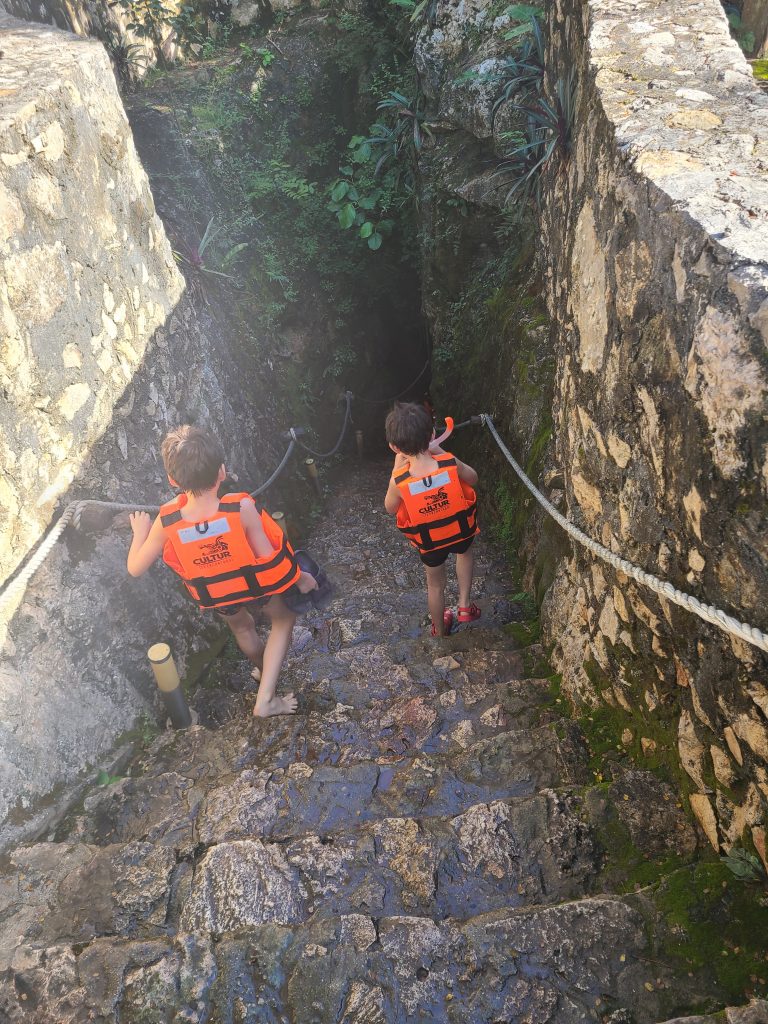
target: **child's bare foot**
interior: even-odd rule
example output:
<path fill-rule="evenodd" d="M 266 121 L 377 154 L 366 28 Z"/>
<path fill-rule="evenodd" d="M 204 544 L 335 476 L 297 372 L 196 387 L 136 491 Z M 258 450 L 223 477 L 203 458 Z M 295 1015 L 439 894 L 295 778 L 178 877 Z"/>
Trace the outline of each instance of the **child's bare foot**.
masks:
<path fill-rule="evenodd" d="M 302 571 L 299 579 L 296 584 L 301 594 L 306 594 L 318 588 L 317 580 L 311 575 L 309 573 Z"/>
<path fill-rule="evenodd" d="M 274 696 L 268 701 L 262 702 L 257 700 L 253 710 L 254 717 L 268 717 L 280 715 L 291 715 L 296 713 L 297 707 L 297 700 L 292 692 L 283 697 Z"/>
<path fill-rule="evenodd" d="M 259 683 L 261 680 L 261 675 L 262 671 L 260 667 L 254 666 L 250 674 L 253 680 Z"/>

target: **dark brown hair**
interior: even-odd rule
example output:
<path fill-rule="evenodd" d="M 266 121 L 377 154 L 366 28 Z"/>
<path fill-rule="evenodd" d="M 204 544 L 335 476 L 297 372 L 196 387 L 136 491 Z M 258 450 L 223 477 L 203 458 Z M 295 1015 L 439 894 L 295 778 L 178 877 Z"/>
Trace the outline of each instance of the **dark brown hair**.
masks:
<path fill-rule="evenodd" d="M 197 496 L 215 486 L 220 468 L 224 462 L 224 453 L 220 444 L 213 436 L 194 426 L 185 425 L 168 432 L 161 445 L 161 454 L 166 472 L 180 488 Z"/>
<path fill-rule="evenodd" d="M 405 455 L 414 456 L 428 449 L 433 433 L 433 425 L 431 416 L 422 404 L 410 403 L 398 403 L 387 417 L 385 425 L 386 436 L 388 443 L 393 445 Z"/>

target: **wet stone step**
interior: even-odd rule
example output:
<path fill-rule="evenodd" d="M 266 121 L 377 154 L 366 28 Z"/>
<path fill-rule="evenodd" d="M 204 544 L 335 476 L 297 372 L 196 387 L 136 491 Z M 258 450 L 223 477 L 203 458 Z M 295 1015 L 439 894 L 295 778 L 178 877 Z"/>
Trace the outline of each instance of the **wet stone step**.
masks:
<path fill-rule="evenodd" d="M 197 866 L 191 888 L 180 917 L 182 929 L 220 932 L 272 920 L 292 924 L 300 914 L 333 917 L 357 911 L 376 917 L 410 912 L 440 920 L 449 917 L 459 919 L 497 908 L 552 902 L 582 893 L 597 875 L 601 858 L 588 826 L 580 819 L 577 798 L 550 791 L 529 799 L 477 805 L 450 819 L 387 818 L 364 824 L 353 832 L 304 836 L 276 847 L 254 840 L 241 840 L 216 846 L 207 851 Z M 268 868 L 264 877 L 281 878 L 280 901 L 267 908 L 252 887 L 262 860 Z"/>
<path fill-rule="evenodd" d="M 550 791 L 528 799 L 480 804 L 448 819 L 387 818 L 331 835 L 308 834 L 282 843 L 253 838 L 228 840 L 228 831 L 218 832 L 226 838 L 192 857 L 193 850 L 173 847 L 178 831 L 148 841 L 98 847 L 71 843 L 39 845 L 15 851 L 14 870 L 2 882 L 6 933 L 33 944 L 40 940 L 82 942 L 107 934 L 152 937 L 172 927 L 216 935 L 263 923 L 298 924 L 317 914 L 333 917 L 359 911 L 376 917 L 404 913 L 459 919 L 497 908 L 555 901 L 581 893 L 596 876 L 601 858 L 577 797 Z M 14 947 L 2 949 L 2 967 L 9 965 Z"/>
<path fill-rule="evenodd" d="M 337 829 L 284 835 L 285 810 L 269 776 L 245 773 L 237 786 L 213 794 L 210 813 L 190 814 L 183 830 L 175 814 L 151 826 L 150 840 L 98 847 L 82 843 L 43 844 L 17 851 L 0 885 L 7 934 L 14 940 L 4 951 L 6 963 L 20 935 L 30 942 L 54 939 L 81 942 L 106 933 L 150 937 L 174 928 L 218 934 L 263 923 L 298 924 L 313 916 L 331 917 L 360 911 L 376 918 L 406 913 L 455 921 L 491 910 L 551 903 L 611 887 L 611 871 L 605 867 L 606 843 L 616 843 L 622 834 L 634 838 L 640 855 L 691 857 L 696 849 L 696 834 L 672 799 L 673 790 L 646 772 L 631 772 L 609 786 L 563 791 L 546 790 L 529 797 L 481 803 L 442 817 L 362 817 Z M 99 884 L 95 900 L 90 898 L 93 880 Z"/>
<path fill-rule="evenodd" d="M 385 763 L 358 762 L 343 767 L 311 766 L 298 761 L 285 769 L 264 770 L 254 769 L 207 795 L 198 816 L 197 827 L 201 842 L 207 843 L 222 835 L 287 837 L 306 831 L 335 831 L 363 821 L 392 816 L 442 816 L 455 813 L 475 803 L 507 797 L 528 795 L 563 779 L 563 765 L 571 764 L 571 781 L 586 782 L 583 765 L 576 760 L 567 739 L 561 740 L 551 728 L 543 728 L 521 732 L 505 732 L 473 744 L 465 750 L 443 756 L 418 754 L 410 758 L 387 758 Z"/>
<path fill-rule="evenodd" d="M 37 1019 L 65 1024 L 88 1020 L 120 1020 L 121 1024 L 168 1019 L 161 1015 L 173 1006 L 176 1020 L 308 1024 L 428 1024 L 487 1024 L 492 1021 L 536 1021 L 540 1024 L 574 1024 L 578 1021 L 628 1020 L 643 1024 L 666 1019 L 665 1010 L 674 1004 L 668 971 L 654 960 L 647 923 L 654 909 L 641 898 L 594 897 L 547 907 L 496 911 L 460 922 L 405 915 L 373 919 L 364 913 L 311 921 L 308 925 L 263 924 L 214 937 L 198 932 L 151 940 L 96 939 L 85 948 L 65 943 L 37 949 L 21 942 L 0 988 L 0 1008 L 9 1024 L 29 1020 L 26 1010 L 42 1006 L 48 1015 Z M 274 880 L 274 894 L 279 896 L 281 881 Z"/>
<path fill-rule="evenodd" d="M 192 811 L 208 790 L 236 785 L 241 771 L 257 769 L 287 769 L 299 762 L 311 768 L 322 765 L 340 767 L 366 761 L 388 766 L 391 761 L 428 754 L 458 754 L 480 741 L 511 730 L 522 731 L 548 719 L 550 706 L 548 683 L 540 680 L 522 680 L 488 687 L 478 683 L 466 685 L 462 693 L 449 687 L 435 699 L 421 697 L 374 703 L 363 711 L 327 700 L 329 710 L 267 723 L 253 722 L 250 740 L 242 738 L 242 719 L 214 733 L 200 728 L 161 736 L 139 767 L 146 772 L 91 791 L 80 810 L 68 818 L 58 830 L 56 839 L 74 839 L 91 843 L 111 843 L 136 838 L 155 838 L 162 822 L 167 831 L 184 831 Z M 575 732 L 572 743 L 578 763 L 582 757 Z M 448 683 L 452 683 L 455 673 L 449 673 Z"/>

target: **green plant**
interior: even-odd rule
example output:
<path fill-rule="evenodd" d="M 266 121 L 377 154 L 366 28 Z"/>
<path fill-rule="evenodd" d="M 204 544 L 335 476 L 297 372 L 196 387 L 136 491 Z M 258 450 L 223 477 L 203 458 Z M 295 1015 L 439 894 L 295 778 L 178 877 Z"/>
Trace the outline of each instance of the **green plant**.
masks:
<path fill-rule="evenodd" d="M 732 4 L 723 4 L 726 13 L 731 34 L 738 43 L 745 54 L 750 55 L 754 51 L 756 42 L 754 32 L 744 28 L 740 10 Z"/>
<path fill-rule="evenodd" d="M 223 268 L 230 268 L 248 244 L 244 242 L 230 246 L 222 257 L 218 264 L 219 269 L 214 268 L 211 264 L 210 258 L 206 258 L 206 253 L 221 234 L 224 229 L 215 227 L 215 217 L 210 217 L 200 241 L 192 245 L 182 242 L 183 253 L 176 253 L 179 259 L 196 272 L 214 275 L 232 280 L 236 279 Z"/>
<path fill-rule="evenodd" d="M 434 27 L 438 4 L 437 0 L 389 0 L 390 4 L 407 12 L 409 16 L 409 22 L 417 31 L 424 26 Z"/>
<path fill-rule="evenodd" d="M 759 858 L 754 854 L 746 850 L 734 847 L 724 856 L 720 858 L 733 875 L 742 880 L 757 881 L 766 879 L 766 870 Z"/>
<path fill-rule="evenodd" d="M 105 40 L 104 45 L 119 82 L 124 85 L 130 84 L 146 69 L 147 61 L 147 56 L 141 44 L 128 42 L 111 34 Z"/>
<path fill-rule="evenodd" d="M 354 136 L 348 144 L 352 164 L 340 167 L 340 177 L 332 183 L 328 208 L 335 214 L 342 229 L 357 227 L 360 238 L 374 251 L 381 247 L 384 237 L 392 232 L 395 223 L 389 213 L 418 198 L 418 159 L 426 139 L 432 139 L 432 131 L 422 107 L 423 101 L 420 93 L 412 100 L 397 91 L 390 91 L 387 97 L 377 104 L 377 111 L 384 116 L 371 127 L 370 137 Z"/>
<path fill-rule="evenodd" d="M 529 24 L 530 32 L 523 41 L 519 53 L 506 58 L 501 67 L 495 72 L 493 77 L 499 84 L 499 91 L 493 107 L 494 117 L 501 104 L 521 94 L 540 94 L 543 88 L 545 47 L 541 27 L 537 18 L 532 17 Z"/>
<path fill-rule="evenodd" d="M 166 63 L 163 48 L 165 30 L 169 27 L 169 23 L 174 13 L 172 8 L 163 0 L 111 0 L 111 6 L 120 7 L 126 15 L 127 21 L 127 28 L 140 37 L 149 39 L 153 46 L 159 62 L 165 67 Z"/>
<path fill-rule="evenodd" d="M 537 25 L 543 12 L 541 6 L 522 3 L 515 3 L 505 8 L 502 15 L 507 17 L 512 21 L 518 23 L 504 33 L 503 38 L 508 41 L 526 35 L 532 31 L 532 22 Z"/>
<path fill-rule="evenodd" d="M 514 104 L 515 108 L 525 115 L 525 129 L 510 133 L 509 138 L 513 144 L 494 176 L 502 177 L 502 185 L 508 188 L 506 200 L 519 193 L 525 205 L 532 198 L 539 200 L 541 173 L 552 167 L 563 168 L 568 160 L 575 107 L 574 73 L 572 69 L 567 78 L 557 79 L 554 101 L 550 102 L 540 95 L 525 104 Z"/>

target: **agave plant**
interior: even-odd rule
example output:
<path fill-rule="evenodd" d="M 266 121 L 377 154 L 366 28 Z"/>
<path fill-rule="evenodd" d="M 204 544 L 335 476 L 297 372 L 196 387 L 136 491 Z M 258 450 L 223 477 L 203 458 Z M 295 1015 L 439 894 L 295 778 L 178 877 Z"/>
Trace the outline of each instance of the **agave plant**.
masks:
<path fill-rule="evenodd" d="M 543 87 L 545 47 L 540 23 L 537 17 L 530 17 L 530 32 L 525 38 L 519 53 L 506 59 L 494 76 L 502 85 L 493 107 L 493 116 L 503 103 L 522 93 L 529 92 L 540 94 Z"/>
<path fill-rule="evenodd" d="M 538 202 L 540 195 L 540 181 L 542 172 L 552 166 L 563 168 L 568 161 L 575 105 L 574 74 L 573 69 L 566 78 L 557 79 L 555 97 L 551 103 L 542 96 L 536 96 L 530 103 L 514 104 L 515 109 L 525 114 L 525 129 L 510 136 L 514 144 L 495 174 L 503 179 L 499 186 L 510 186 L 506 198 L 508 202 L 517 193 L 527 203 L 532 197 Z"/>
<path fill-rule="evenodd" d="M 104 45 L 111 62 L 118 81 L 124 85 L 128 85 L 133 82 L 140 72 L 146 69 L 146 53 L 140 44 L 127 42 L 111 34 L 104 41 Z"/>
<path fill-rule="evenodd" d="M 223 227 L 215 227 L 215 218 L 211 217 L 200 240 L 195 244 L 189 245 L 182 241 L 181 246 L 184 252 L 175 252 L 176 257 L 182 262 L 186 263 L 194 271 L 226 278 L 230 280 L 237 280 L 223 269 L 219 270 L 213 268 L 206 260 L 206 253 L 216 238 L 220 237 Z M 230 248 L 220 261 L 219 266 L 227 269 L 231 267 L 240 253 L 246 248 L 248 243 L 238 243 Z"/>

